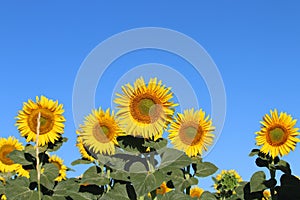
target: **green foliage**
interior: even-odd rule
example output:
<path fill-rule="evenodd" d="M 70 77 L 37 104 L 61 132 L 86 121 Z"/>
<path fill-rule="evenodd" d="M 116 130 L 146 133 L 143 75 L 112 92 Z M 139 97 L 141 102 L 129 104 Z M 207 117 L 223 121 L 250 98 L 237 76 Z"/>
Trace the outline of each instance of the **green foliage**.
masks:
<path fill-rule="evenodd" d="M 217 199 L 215 195 L 209 192 L 205 191 L 201 196 L 200 200 L 216 200 Z"/>
<path fill-rule="evenodd" d="M 90 164 L 94 162 L 85 159 L 79 158 L 81 159 L 78 159 L 72 162 L 71 165 L 73 166 L 83 164 Z"/>
<path fill-rule="evenodd" d="M 207 162 L 197 162 L 196 167 L 196 176 L 201 177 L 206 177 L 214 174 L 218 169 L 213 163 Z"/>
<path fill-rule="evenodd" d="M 259 171 L 255 173 L 254 173 L 250 180 L 250 192 L 251 192 L 264 191 L 262 190 L 266 189 L 266 187 L 264 183 L 266 180 L 266 176 L 264 172 L 263 171 Z"/>
<path fill-rule="evenodd" d="M 178 170 L 174 170 L 170 176 L 170 181 L 171 179 L 176 189 L 182 192 L 187 188 L 193 185 L 197 185 L 198 183 L 198 179 L 195 178 L 190 176 L 190 174 L 185 174 L 185 172 L 183 170 L 177 169 Z"/>
<path fill-rule="evenodd" d="M 110 180 L 102 173 L 100 168 L 96 166 L 93 166 L 84 172 L 84 173 L 82 177 L 81 181 L 83 184 L 87 184 L 92 185 L 92 184 L 99 185 L 104 185 L 109 184 Z"/>

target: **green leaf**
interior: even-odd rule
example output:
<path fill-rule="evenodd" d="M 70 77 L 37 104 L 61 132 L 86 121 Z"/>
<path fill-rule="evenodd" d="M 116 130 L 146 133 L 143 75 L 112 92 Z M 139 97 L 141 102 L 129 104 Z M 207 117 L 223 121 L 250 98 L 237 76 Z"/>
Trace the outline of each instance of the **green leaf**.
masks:
<path fill-rule="evenodd" d="M 215 197 L 216 196 L 211 193 L 207 191 L 206 191 L 204 192 L 203 192 L 200 198 L 200 200 L 217 200 L 217 198 Z"/>
<path fill-rule="evenodd" d="M 149 147 L 153 149 L 158 150 L 163 148 L 167 146 L 168 142 L 169 141 L 163 138 L 159 138 L 158 140 L 154 141 L 148 141 L 146 140 L 144 145 L 142 146 L 147 147 Z"/>
<path fill-rule="evenodd" d="M 0 194 L 4 194 L 5 192 L 4 193 L 5 188 L 3 184 L 1 182 L 0 184 Z"/>
<path fill-rule="evenodd" d="M 25 158 L 24 152 L 23 151 L 15 150 L 11 152 L 11 154 L 10 152 L 8 156 L 14 163 L 18 163 L 22 165 L 28 165 L 33 163 L 31 162 Z"/>
<path fill-rule="evenodd" d="M 112 178 L 116 180 L 129 181 L 130 181 L 130 173 L 125 171 L 117 170 L 119 171 L 112 171 L 110 175 L 111 177 Z"/>
<path fill-rule="evenodd" d="M 260 151 L 259 149 L 252 149 L 252 150 L 249 155 L 251 157 L 258 155 Z"/>
<path fill-rule="evenodd" d="M 240 182 L 242 183 L 238 183 L 240 184 L 235 190 L 238 198 L 243 199 L 244 199 L 244 189 L 245 185 L 249 182 Z"/>
<path fill-rule="evenodd" d="M 193 185 L 197 185 L 198 183 L 198 179 L 194 178 L 195 177 L 190 177 L 186 178 L 184 174 L 181 170 L 177 169 L 177 170 L 172 171 L 171 175 L 167 178 L 171 179 L 176 189 L 182 192 L 183 191 L 188 187 Z"/>
<path fill-rule="evenodd" d="M 36 152 L 35 147 L 33 145 L 29 144 L 28 143 L 25 147 L 24 151 L 26 152 L 24 153 L 27 153 L 31 155 L 31 156 L 35 158 Z"/>
<path fill-rule="evenodd" d="M 257 158 L 256 158 L 255 162 L 258 167 L 267 167 L 268 169 L 269 165 L 269 161 L 265 159 L 263 159 L 259 157 Z"/>
<path fill-rule="evenodd" d="M 11 180 L 7 181 L 6 190 L 5 192 L 7 197 L 9 197 L 9 200 L 13 200 L 28 199 L 38 199 L 38 192 L 29 189 L 29 181 L 27 178 L 23 177 L 18 177 L 18 178 Z"/>
<path fill-rule="evenodd" d="M 128 198 L 127 189 L 126 191 L 126 186 L 124 185 L 119 184 L 115 184 L 112 190 L 111 190 L 103 195 L 100 199 L 101 200 L 131 200 Z"/>
<path fill-rule="evenodd" d="M 67 199 L 63 196 L 52 196 L 44 195 L 42 200 L 64 200 Z"/>
<path fill-rule="evenodd" d="M 282 171 L 282 172 L 286 174 L 291 175 L 291 171 L 289 163 L 285 162 L 287 161 L 281 160 L 280 160 L 276 166 L 276 169 L 278 169 Z"/>
<path fill-rule="evenodd" d="M 126 161 L 125 161 L 123 157 L 126 156 L 124 157 L 128 156 L 128 157 L 132 155 L 122 154 L 116 154 L 112 156 L 108 156 L 99 154 L 97 156 L 99 163 L 100 161 L 102 165 L 110 166 L 109 167 L 115 170 L 125 170 Z"/>
<path fill-rule="evenodd" d="M 59 176 L 59 170 L 54 164 L 48 163 L 41 168 L 44 168 L 43 173 L 41 173 L 40 178 L 40 183 L 45 187 L 48 189 L 52 189 L 53 188 L 55 183 L 54 179 Z M 30 170 L 30 182 L 37 182 L 37 172 L 35 169 L 31 169 L 33 170 Z"/>
<path fill-rule="evenodd" d="M 52 195 L 61 196 L 68 196 L 67 194 L 72 191 L 75 192 L 77 192 L 79 189 L 79 184 L 77 179 L 71 178 L 64 181 L 58 182 L 58 183 L 53 190 L 54 194 Z"/>
<path fill-rule="evenodd" d="M 266 176 L 264 172 L 263 171 L 259 171 L 255 173 L 254 173 L 250 180 L 250 190 L 251 194 L 253 192 L 257 192 L 262 191 L 267 188 L 264 184 L 265 180 L 266 180 Z"/>
<path fill-rule="evenodd" d="M 96 166 L 93 166 L 84 172 L 84 173 L 81 180 L 81 183 L 87 184 L 104 185 L 109 184 L 109 179 L 105 177 L 105 176 L 100 173 L 101 171 L 101 169 L 100 168 Z"/>
<path fill-rule="evenodd" d="M 78 159 L 74 161 L 70 164 L 73 166 L 81 164 L 90 164 L 94 162 L 88 160 L 82 159 Z"/>
<path fill-rule="evenodd" d="M 198 164 L 197 162 L 197 167 L 196 176 L 201 177 L 206 177 L 211 175 L 215 173 L 218 169 L 213 163 L 207 162 L 199 162 Z"/>
<path fill-rule="evenodd" d="M 67 142 L 68 138 L 64 137 L 60 138 L 58 138 L 60 139 L 54 142 L 56 143 L 49 143 L 46 145 L 44 146 L 48 148 L 46 148 L 49 152 L 53 152 L 59 150 L 61 146 L 62 146 L 64 142 Z"/>
<path fill-rule="evenodd" d="M 161 163 L 159 167 L 157 168 L 162 169 L 169 171 L 167 170 L 182 168 L 187 166 L 191 164 L 192 163 L 192 159 L 187 156 L 184 152 L 175 149 L 169 148 L 164 148 L 158 151 L 158 152 L 161 158 Z"/>
<path fill-rule="evenodd" d="M 137 196 L 142 196 L 146 195 L 153 190 L 154 190 L 160 186 L 164 180 L 165 179 L 164 174 L 159 171 L 155 171 L 154 173 L 139 173 L 131 174 L 130 179 L 133 185 Z"/>
<path fill-rule="evenodd" d="M 78 180 L 79 179 L 71 178 L 64 181 L 58 183 L 53 190 L 54 193 L 53 194 L 52 198 L 58 200 L 63 199 L 65 200 L 66 197 L 69 197 L 73 199 L 86 200 L 91 199 L 95 199 L 97 198 L 93 195 L 89 193 L 85 192 L 86 193 L 78 192 L 80 186 Z"/>
<path fill-rule="evenodd" d="M 72 192 L 74 191 L 68 193 L 68 197 L 70 197 L 75 200 L 88 200 L 95 199 L 95 200 L 98 198 L 93 195 L 88 193 L 86 193 Z"/>
<path fill-rule="evenodd" d="M 143 138 L 135 137 L 128 135 L 126 136 L 119 136 L 117 139 L 118 143 L 120 147 L 121 148 L 126 151 L 136 153 L 146 153 L 146 151 L 147 147 L 143 146 L 145 143 L 145 139 Z"/>

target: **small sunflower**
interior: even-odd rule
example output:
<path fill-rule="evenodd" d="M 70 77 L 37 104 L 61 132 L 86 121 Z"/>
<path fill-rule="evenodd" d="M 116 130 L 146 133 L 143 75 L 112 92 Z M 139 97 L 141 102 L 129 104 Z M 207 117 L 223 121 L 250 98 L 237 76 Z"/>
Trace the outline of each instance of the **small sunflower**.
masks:
<path fill-rule="evenodd" d="M 7 139 L 5 138 L 0 138 L 0 172 L 12 172 L 18 170 L 21 165 L 13 162 L 8 156 L 8 154 L 15 150 L 17 150 L 21 151 L 25 148 L 23 146 L 16 138 L 12 137 L 8 137 Z"/>
<path fill-rule="evenodd" d="M 195 197 L 200 198 L 200 197 L 204 191 L 203 189 L 196 186 L 196 187 L 191 188 L 190 193 L 190 195 L 193 199 Z"/>
<path fill-rule="evenodd" d="M 6 198 L 5 194 L 1 194 L 0 196 L 1 198 L 0 199 L 3 200 L 7 200 L 7 196 Z"/>
<path fill-rule="evenodd" d="M 115 118 L 114 113 L 110 114 L 110 108 L 105 111 L 100 108 L 97 110 L 93 110 L 91 114 L 87 116 L 85 120 L 84 125 L 80 126 L 82 129 L 77 132 L 82 140 L 83 145 L 89 150 L 91 150 L 95 153 L 106 154 L 111 155 L 115 153 L 115 147 L 118 143 L 117 141 L 117 137 L 123 135 L 121 130 L 118 124 L 118 120 Z"/>
<path fill-rule="evenodd" d="M 260 131 L 256 132 L 257 136 L 256 137 L 256 143 L 258 146 L 262 146 L 261 151 L 266 154 L 270 154 L 274 158 L 279 155 L 281 156 L 286 155 L 291 151 L 289 150 L 294 150 L 297 142 L 300 142 L 300 139 L 296 137 L 300 134 L 298 131 L 299 129 L 295 127 L 297 120 L 292 118 L 288 113 L 281 112 L 279 116 L 276 108 L 274 111 L 270 110 L 270 115 L 266 114 L 261 122 L 262 127 Z"/>
<path fill-rule="evenodd" d="M 239 186 L 242 181 L 243 181 L 240 175 L 234 170 L 222 170 L 220 174 L 218 174 L 215 178 L 215 182 L 214 187 L 217 191 L 218 194 L 224 196 L 222 197 L 227 197 L 228 194 L 233 194 L 235 193 L 235 189 Z"/>
<path fill-rule="evenodd" d="M 67 167 L 63 164 L 63 160 L 57 156 L 55 155 L 54 155 L 49 158 L 49 162 L 54 164 L 59 170 L 59 176 L 54 180 L 57 181 L 59 181 L 57 182 L 64 180 L 66 180 L 66 175 Z"/>
<path fill-rule="evenodd" d="M 49 142 L 53 143 L 60 138 L 64 130 L 64 125 L 65 119 L 63 115 L 64 110 L 63 109 L 63 105 L 55 101 L 49 99 L 44 96 L 36 97 L 36 102 L 29 99 L 27 103 L 25 102 L 22 110 L 20 110 L 18 114 L 17 119 L 16 125 L 21 134 L 21 136 L 26 138 L 27 142 L 33 141 L 34 142 L 36 141 L 37 127 L 37 121 L 39 113 L 41 114 L 40 120 L 39 141 L 39 146 L 43 146 Z"/>
<path fill-rule="evenodd" d="M 156 194 L 160 194 L 163 195 L 173 190 L 169 188 L 168 189 L 166 182 L 163 182 L 160 187 L 156 189 Z"/>
<path fill-rule="evenodd" d="M 90 154 L 85 147 L 82 140 L 81 136 L 77 136 L 77 141 L 76 145 L 78 148 L 80 153 L 83 158 L 93 162 L 95 160 Z"/>
<path fill-rule="evenodd" d="M 267 200 L 271 199 L 271 194 L 270 190 L 264 190 L 263 192 L 263 196 L 262 200 Z"/>
<path fill-rule="evenodd" d="M 164 130 L 172 120 L 172 117 L 174 113 L 174 107 L 178 105 L 169 100 L 173 99 L 173 94 L 170 88 L 166 88 L 166 86 L 162 85 L 162 81 L 157 81 L 157 78 L 151 78 L 148 84 L 146 85 L 142 77 L 135 81 L 133 86 L 128 83 L 127 85 L 122 87 L 123 94 L 116 94 L 117 98 L 113 101 L 118 105 L 119 110 L 117 114 L 121 119 L 120 124 L 124 131 L 129 134 L 135 136 L 141 136 L 148 139 L 154 139 L 162 135 Z"/>
<path fill-rule="evenodd" d="M 170 133 L 169 138 L 174 146 L 178 149 L 184 151 L 190 157 L 201 155 L 203 150 L 208 151 L 208 146 L 212 144 L 214 136 L 212 133 L 215 129 L 212 125 L 212 121 L 209 116 L 205 116 L 205 112 L 201 110 L 195 112 L 193 108 L 188 110 L 185 110 L 183 114 L 179 113 L 173 122 L 172 122 L 168 131 Z"/>

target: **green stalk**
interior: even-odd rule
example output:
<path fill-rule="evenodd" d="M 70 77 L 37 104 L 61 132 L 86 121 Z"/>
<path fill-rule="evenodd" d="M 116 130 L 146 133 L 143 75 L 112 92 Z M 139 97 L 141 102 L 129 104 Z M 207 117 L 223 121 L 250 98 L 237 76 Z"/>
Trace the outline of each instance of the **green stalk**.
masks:
<path fill-rule="evenodd" d="M 187 167 L 187 171 L 186 171 L 188 174 L 188 178 L 190 175 L 190 167 L 192 166 L 188 165 Z M 188 195 L 190 195 L 190 191 L 191 187 L 190 185 L 188 188 L 187 186 L 186 193 Z M 186 177 L 185 176 L 185 178 L 186 178 Z"/>
<path fill-rule="evenodd" d="M 40 122 L 41 114 L 40 112 L 38 113 L 37 122 L 36 139 L 36 162 L 37 178 L 38 190 L 38 194 L 39 200 L 41 200 L 41 194 L 40 177 L 40 168 L 39 151 L 39 144 L 38 146 L 39 142 L 40 128 Z"/>
<path fill-rule="evenodd" d="M 154 172 L 155 171 L 154 162 L 154 153 L 152 152 L 150 152 L 150 164 L 151 168 L 150 171 Z"/>
<path fill-rule="evenodd" d="M 275 200 L 275 189 L 273 185 L 270 189 L 271 195 L 271 199 L 274 200 Z M 276 174 L 276 170 L 270 169 L 269 168 L 271 179 L 275 178 L 273 179 L 275 179 Z"/>

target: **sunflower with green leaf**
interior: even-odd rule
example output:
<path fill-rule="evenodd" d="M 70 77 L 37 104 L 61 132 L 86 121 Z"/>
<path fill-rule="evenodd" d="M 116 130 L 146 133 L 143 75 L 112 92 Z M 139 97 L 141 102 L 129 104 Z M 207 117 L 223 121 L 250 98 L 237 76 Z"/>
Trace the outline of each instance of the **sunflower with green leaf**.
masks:
<path fill-rule="evenodd" d="M 205 191 L 203 189 L 197 186 L 195 186 L 191 188 L 190 191 L 190 196 L 193 198 L 195 198 L 199 199 L 203 193 Z"/>
<path fill-rule="evenodd" d="M 227 198 L 236 193 L 236 189 L 242 182 L 243 181 L 240 175 L 234 170 L 222 170 L 220 174 L 219 173 L 216 177 L 212 177 L 215 182 L 214 187 L 217 192 L 217 196 L 221 197 L 222 198 Z"/>
<path fill-rule="evenodd" d="M 174 121 L 170 125 L 170 129 L 167 131 L 171 134 L 168 136 L 175 148 L 184 151 L 189 157 L 193 157 L 198 155 L 202 155 L 203 150 L 207 151 L 209 146 L 213 143 L 214 135 L 212 132 L 216 129 L 214 127 L 212 124 L 212 120 L 206 114 L 202 109 L 194 111 L 194 109 L 188 109 L 190 110 L 185 110 L 183 114 L 178 113 Z"/>
<path fill-rule="evenodd" d="M 174 107 L 178 105 L 174 103 L 170 100 L 174 97 L 171 89 L 162 84 L 162 81 L 158 81 L 157 78 L 151 78 L 147 84 L 145 83 L 143 78 L 138 78 L 135 82 L 133 86 L 129 83 L 122 87 L 123 94 L 116 93 L 117 97 L 114 101 L 118 106 L 117 106 L 119 110 L 117 114 L 120 119 L 120 125 L 123 130 L 128 134 L 135 136 L 140 136 L 144 138 L 157 140 L 156 139 L 162 136 L 163 132 L 171 121 L 174 113 Z"/>
<path fill-rule="evenodd" d="M 63 180 L 66 180 L 66 176 L 67 168 L 63 163 L 63 160 L 59 157 L 55 155 L 51 156 L 50 156 L 48 161 L 53 164 L 58 168 L 59 172 L 59 173 L 58 177 L 54 178 L 56 179 L 54 180 L 59 182 Z"/>
<path fill-rule="evenodd" d="M 77 132 L 79 136 L 82 141 L 82 143 L 87 150 L 91 151 L 95 154 L 99 153 L 102 154 L 106 154 L 111 155 L 115 153 L 115 145 L 118 145 L 117 137 L 123 135 L 121 128 L 119 127 L 119 123 L 118 119 L 114 116 L 114 111 L 110 112 L 110 108 L 105 111 L 100 108 L 97 110 L 93 110 L 91 114 L 86 117 L 84 123 Z M 85 155 L 85 156 L 90 159 L 92 158 Z M 82 151 L 84 150 L 81 148 L 79 149 Z"/>
<path fill-rule="evenodd" d="M 275 109 L 274 111 L 270 110 L 270 115 L 266 114 L 261 122 L 262 127 L 260 131 L 256 132 L 256 144 L 261 147 L 260 151 L 266 154 L 270 154 L 271 157 L 274 158 L 279 155 L 282 156 L 287 155 L 290 151 L 295 149 L 297 142 L 300 142 L 300 139 L 296 137 L 299 135 L 299 128 L 295 128 L 297 120 L 292 118 L 292 116 L 282 111 L 278 116 L 278 111 Z"/>
<path fill-rule="evenodd" d="M 17 118 L 16 126 L 17 126 L 20 133 L 22 137 L 25 137 L 27 142 L 31 141 L 36 142 L 37 129 L 38 121 L 39 113 L 40 115 L 40 123 L 38 145 L 43 146 L 49 143 L 54 143 L 61 138 L 61 134 L 63 134 L 64 130 L 64 125 L 65 119 L 63 115 L 64 109 L 62 104 L 58 104 L 58 101 L 54 101 L 44 96 L 36 97 L 36 102 L 32 101 L 31 99 L 24 103 L 23 109 L 19 111 Z"/>
<path fill-rule="evenodd" d="M 21 164 L 16 163 L 8 157 L 9 154 L 15 150 L 21 151 L 25 148 L 24 147 L 16 138 L 9 136 L 11 137 L 5 138 L 0 138 L 0 172 L 4 173 L 9 172 L 15 172 L 21 176 L 25 176 L 25 177 L 29 178 L 29 173 L 25 170 L 23 168 Z"/>

